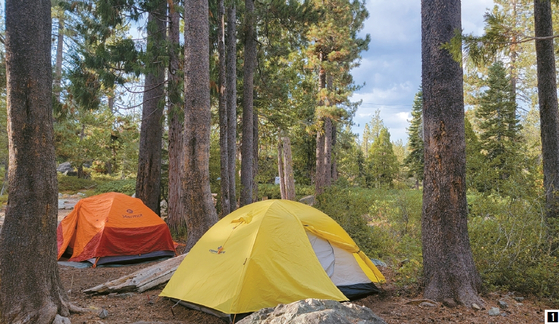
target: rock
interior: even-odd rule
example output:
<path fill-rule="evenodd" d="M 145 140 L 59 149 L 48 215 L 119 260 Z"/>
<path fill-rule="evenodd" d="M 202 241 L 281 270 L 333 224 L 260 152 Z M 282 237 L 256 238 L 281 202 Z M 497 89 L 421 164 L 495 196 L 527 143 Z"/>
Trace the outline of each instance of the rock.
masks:
<path fill-rule="evenodd" d="M 455 300 L 450 298 L 447 298 L 443 300 L 443 305 L 449 308 L 454 308 L 458 306 Z"/>
<path fill-rule="evenodd" d="M 427 302 L 423 302 L 418 305 L 421 307 L 435 307 L 438 306 L 432 303 Z"/>
<path fill-rule="evenodd" d="M 352 323 L 367 324 L 386 324 L 386 322 L 375 314 L 368 308 L 350 303 L 341 303 L 330 300 L 307 299 L 288 304 L 281 304 L 274 308 L 266 308 L 254 313 L 238 322 L 238 324 L 277 324 L 281 323 L 300 324 L 348 324 Z"/>
<path fill-rule="evenodd" d="M 504 309 L 508 308 L 508 304 L 505 302 L 501 300 L 498 301 L 498 306 L 503 309 Z"/>
<path fill-rule="evenodd" d="M 108 311 L 104 309 L 103 308 L 99 314 L 98 313 L 99 318 L 104 319 L 108 317 L 109 315 Z"/>
<path fill-rule="evenodd" d="M 315 201 L 315 199 L 314 195 L 308 195 L 310 196 L 306 196 L 300 199 L 299 202 L 306 204 L 311 206 L 314 205 Z"/>
<path fill-rule="evenodd" d="M 54 322 L 53 320 L 52 324 L 71 324 L 71 322 L 69 318 L 61 316 L 57 314 L 55 317 Z"/>
<path fill-rule="evenodd" d="M 500 311 L 499 308 L 494 307 L 492 308 L 488 311 L 488 314 L 491 316 L 496 316 L 500 315 Z"/>
<path fill-rule="evenodd" d="M 57 168 L 57 171 L 62 173 L 69 172 L 75 172 L 75 169 L 72 167 L 70 162 L 63 162 L 65 163 L 61 163 Z"/>
<path fill-rule="evenodd" d="M 379 267 L 377 266 L 383 267 L 387 267 L 387 264 L 380 260 L 376 259 L 371 259 L 372 263 L 376 266 Z"/>
<path fill-rule="evenodd" d="M 524 301 L 524 297 L 513 297 L 514 300 L 518 302 L 520 302 Z"/>
<path fill-rule="evenodd" d="M 475 310 L 479 310 L 477 311 L 481 310 L 481 307 L 475 303 L 473 303 L 471 307 Z"/>

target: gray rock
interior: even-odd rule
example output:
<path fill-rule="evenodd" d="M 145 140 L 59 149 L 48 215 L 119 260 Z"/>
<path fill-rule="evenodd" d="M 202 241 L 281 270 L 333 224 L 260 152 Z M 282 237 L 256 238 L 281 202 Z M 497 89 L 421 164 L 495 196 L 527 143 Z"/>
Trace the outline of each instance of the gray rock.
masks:
<path fill-rule="evenodd" d="M 55 317 L 54 322 L 53 320 L 52 324 L 71 324 L 71 322 L 69 318 L 61 316 L 57 314 Z"/>
<path fill-rule="evenodd" d="M 75 172 L 74 168 L 72 167 L 70 162 L 63 162 L 65 163 L 61 163 L 57 168 L 57 171 L 62 173 L 69 172 Z"/>
<path fill-rule="evenodd" d="M 375 314 L 368 308 L 350 303 L 341 303 L 330 300 L 307 299 L 288 304 L 281 304 L 274 308 L 266 308 L 254 313 L 238 322 L 238 324 L 280 324 L 284 323 L 297 324 L 348 324 L 352 323 L 367 324 L 386 324 L 386 322 Z"/>
<path fill-rule="evenodd" d="M 103 308 L 99 314 L 98 313 L 99 318 L 104 319 L 108 317 L 109 315 L 108 311 L 104 309 Z"/>
<path fill-rule="evenodd" d="M 518 302 L 520 302 L 524 301 L 524 297 L 513 297 L 514 300 Z"/>
<path fill-rule="evenodd" d="M 500 311 L 499 308 L 494 307 L 492 308 L 488 311 L 488 314 L 491 316 L 496 316 L 500 315 Z"/>
<path fill-rule="evenodd" d="M 504 309 L 508 308 L 508 304 L 504 301 L 500 300 L 498 302 L 498 306 L 503 309 Z"/>
<path fill-rule="evenodd" d="M 387 267 L 387 264 L 384 262 L 380 260 L 376 259 L 371 259 L 372 263 L 376 266 L 385 267 Z"/>

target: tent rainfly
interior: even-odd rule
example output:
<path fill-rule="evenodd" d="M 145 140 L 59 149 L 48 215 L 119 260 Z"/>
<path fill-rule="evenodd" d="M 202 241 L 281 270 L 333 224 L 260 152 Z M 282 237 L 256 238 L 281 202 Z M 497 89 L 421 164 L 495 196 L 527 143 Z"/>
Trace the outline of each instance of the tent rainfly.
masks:
<path fill-rule="evenodd" d="M 339 224 L 321 211 L 301 203 L 285 200 L 266 200 L 248 205 L 235 211 L 222 219 L 206 232 L 190 251 L 160 295 L 178 301 L 183 305 L 225 317 L 257 311 L 264 308 L 308 298 L 327 299 L 341 301 L 357 299 L 379 291 L 375 284 L 386 281 L 381 273 Z"/>
<path fill-rule="evenodd" d="M 124 263 L 175 255 L 175 246 L 166 223 L 140 200 L 121 193 L 111 192 L 82 199 L 76 204 L 75 209 L 60 222 L 57 229 L 58 259 L 65 255 L 69 256 L 69 261 L 88 261 L 96 265 L 111 263 Z"/>

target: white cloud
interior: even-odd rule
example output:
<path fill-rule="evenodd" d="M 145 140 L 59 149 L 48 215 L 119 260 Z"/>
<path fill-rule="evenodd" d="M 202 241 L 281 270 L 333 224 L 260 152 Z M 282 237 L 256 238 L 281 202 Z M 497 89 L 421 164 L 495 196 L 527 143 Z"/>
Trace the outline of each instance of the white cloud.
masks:
<path fill-rule="evenodd" d="M 416 93 L 421 83 L 421 14 L 420 1 L 413 0 L 388 1 L 384 0 L 369 0 L 366 5 L 370 15 L 360 35 L 370 34 L 371 38 L 368 51 L 362 54 L 361 66 L 352 71 L 356 84 L 366 84 L 351 97 L 353 101 L 364 100 L 354 118 L 353 132 L 361 134 L 363 130 L 365 123 L 369 122 L 373 112 L 379 108 L 384 123 L 389 129 L 393 141 L 400 139 L 407 141 L 406 129 L 409 125 L 411 107 Z M 484 25 L 483 16 L 487 9 L 493 7 L 493 0 L 469 0 L 462 2 L 462 28 L 467 33 L 482 34 Z"/>

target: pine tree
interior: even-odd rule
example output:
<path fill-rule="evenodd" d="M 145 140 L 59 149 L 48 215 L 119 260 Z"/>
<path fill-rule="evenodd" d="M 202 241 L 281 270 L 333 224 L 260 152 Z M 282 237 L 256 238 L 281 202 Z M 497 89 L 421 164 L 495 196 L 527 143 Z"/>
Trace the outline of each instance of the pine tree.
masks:
<path fill-rule="evenodd" d="M 480 105 L 475 114 L 480 121 L 480 148 L 485 157 L 485 165 L 488 166 L 490 171 L 489 178 L 484 179 L 485 184 L 491 183 L 487 189 L 492 189 L 499 190 L 499 182 L 508 178 L 510 174 L 518 170 L 518 165 L 514 165 L 509 162 L 518 154 L 518 148 L 520 144 L 520 127 L 519 120 L 516 115 L 516 103 L 512 84 L 503 63 L 497 62 L 490 67 L 488 81 L 487 79 L 488 88 L 483 94 L 480 99 Z"/>
<path fill-rule="evenodd" d="M 394 153 L 392 144 L 390 141 L 390 135 L 387 128 L 382 128 L 378 137 L 372 145 L 370 153 L 367 159 L 367 167 L 369 168 L 367 186 L 376 188 L 387 187 L 392 187 L 393 181 L 397 176 L 399 169 L 396 155 Z"/>
<path fill-rule="evenodd" d="M 409 169 L 408 176 L 416 178 L 416 188 L 419 188 L 419 182 L 423 180 L 424 166 L 424 152 L 423 129 L 423 97 L 422 90 L 419 90 L 415 97 L 411 112 L 412 116 L 411 124 L 408 130 L 409 137 L 408 138 L 408 149 L 410 153 L 407 156 L 404 163 Z"/>

